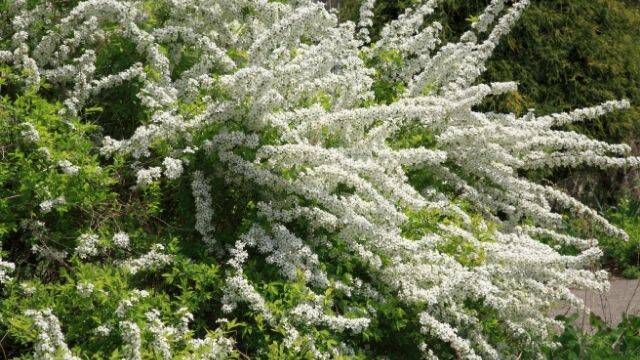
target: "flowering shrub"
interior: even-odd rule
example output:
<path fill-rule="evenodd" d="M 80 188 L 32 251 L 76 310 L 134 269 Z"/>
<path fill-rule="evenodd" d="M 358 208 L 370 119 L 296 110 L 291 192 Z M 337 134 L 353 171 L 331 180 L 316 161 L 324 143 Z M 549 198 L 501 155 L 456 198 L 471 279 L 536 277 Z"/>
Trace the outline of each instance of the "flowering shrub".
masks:
<path fill-rule="evenodd" d="M 129 358 L 367 358 L 375 355 L 468 359 L 540 356 L 563 326 L 547 314 L 559 301 L 582 305 L 568 288 L 606 289 L 606 273 L 588 270 L 601 253 L 595 240 L 572 237 L 562 229 L 564 215 L 585 219 L 600 233 L 625 239 L 626 235 L 588 207 L 556 189 L 527 180 L 522 174 L 540 168 L 595 166 L 604 168 L 639 165 L 627 146 L 606 144 L 560 128 L 629 106 L 624 99 L 566 113 L 538 116 L 532 111 L 522 117 L 473 110 L 486 97 L 514 91 L 516 83 L 476 84 L 489 55 L 528 5 L 526 0 L 507 6 L 503 0 L 494 0 L 457 43 L 440 44 L 438 22 L 426 23 L 438 1 L 425 1 L 385 26 L 376 42 L 369 39 L 373 1 L 364 1 L 359 23 L 338 23 L 335 15 L 313 1 L 268 2 L 263 0 L 141 1 L 96 0 L 69 2 L 15 1 L 1 3 L 2 154 L 10 160 L 1 164 L 2 247 L 0 325 L 7 334 L 2 346 L 12 355 L 40 358 L 122 357 Z"/>

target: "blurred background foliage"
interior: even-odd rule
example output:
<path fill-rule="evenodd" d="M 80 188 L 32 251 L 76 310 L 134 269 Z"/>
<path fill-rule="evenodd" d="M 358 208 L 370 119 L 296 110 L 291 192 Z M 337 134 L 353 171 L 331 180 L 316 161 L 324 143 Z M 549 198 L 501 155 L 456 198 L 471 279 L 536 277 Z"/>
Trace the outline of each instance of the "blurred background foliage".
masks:
<path fill-rule="evenodd" d="M 623 142 L 630 145 L 634 155 L 640 156 L 640 0 L 532 0 L 530 6 L 508 36 L 504 38 L 487 65 L 487 69 L 480 82 L 519 81 L 519 90 L 514 93 L 489 99 L 483 105 L 484 109 L 522 114 L 531 109 L 541 115 L 595 105 L 608 100 L 625 98 L 631 101 L 632 109 L 614 113 L 589 122 L 573 125 L 572 129 L 598 139 L 613 143 Z M 602 171 L 592 168 L 578 168 L 529 174 L 544 183 L 554 183 L 607 216 L 613 222 L 628 231 L 632 239 L 624 245 L 612 239 L 600 239 L 605 252 L 604 263 L 614 274 L 636 278 L 640 276 L 640 175 L 636 169 Z M 443 0 L 431 20 L 441 22 L 443 27 L 442 36 L 444 40 L 454 40 L 467 29 L 472 18 L 481 13 L 491 0 Z M 420 1 L 416 0 L 378 0 L 375 7 L 374 36 L 379 33 L 381 26 Z M 357 20 L 361 0 L 331 0 L 329 5 L 337 8 L 341 20 Z M 582 224 L 570 221 L 576 232 L 586 236 L 589 231 Z"/>

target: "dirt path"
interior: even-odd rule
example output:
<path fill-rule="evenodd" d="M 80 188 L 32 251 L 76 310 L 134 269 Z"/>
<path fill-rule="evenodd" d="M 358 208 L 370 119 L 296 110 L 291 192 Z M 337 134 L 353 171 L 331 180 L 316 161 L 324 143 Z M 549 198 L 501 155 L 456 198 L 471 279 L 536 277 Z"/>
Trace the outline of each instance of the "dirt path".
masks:
<path fill-rule="evenodd" d="M 587 307 L 610 326 L 616 326 L 622 319 L 622 313 L 640 315 L 640 280 L 629 280 L 615 277 L 611 279 L 611 287 L 609 292 L 605 294 L 601 294 L 585 291 L 574 291 L 574 294 L 582 299 Z M 588 314 L 583 313 L 576 321 L 585 331 L 590 329 L 588 318 Z M 567 307 L 557 312 L 557 314 L 571 313 L 574 309 Z"/>

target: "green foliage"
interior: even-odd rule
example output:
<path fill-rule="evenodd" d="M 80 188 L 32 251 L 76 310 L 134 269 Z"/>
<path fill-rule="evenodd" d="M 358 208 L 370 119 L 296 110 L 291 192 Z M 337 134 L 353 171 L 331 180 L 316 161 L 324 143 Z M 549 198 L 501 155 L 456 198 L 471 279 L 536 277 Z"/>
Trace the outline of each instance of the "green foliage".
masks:
<path fill-rule="evenodd" d="M 37 335 L 32 319 L 24 313 L 28 310 L 50 308 L 64 323 L 65 340 L 73 346 L 73 353 L 100 358 L 118 358 L 122 341 L 117 333 L 102 337 L 92 331 L 99 325 L 118 327 L 116 311 L 121 300 L 130 298 L 134 289 L 148 289 L 150 294 L 131 309 L 126 317 L 143 323 L 145 312 L 152 308 L 160 310 L 166 322 L 177 322 L 178 310 L 183 307 L 198 315 L 194 333 L 203 337 L 217 318 L 221 317 L 219 301 L 221 296 L 222 274 L 213 261 L 195 263 L 188 259 L 204 253 L 200 240 L 192 243 L 186 240 L 194 231 L 192 226 L 186 229 L 179 223 L 184 220 L 172 213 L 163 213 L 162 201 L 173 201 L 180 206 L 188 206 L 183 213 L 193 213 L 189 181 L 156 185 L 134 192 L 122 187 L 123 180 L 134 176 L 132 169 L 123 168 L 121 158 L 105 164 L 97 152 L 96 141 L 100 133 L 100 126 L 77 119 L 58 115 L 61 106 L 31 92 L 17 96 L 10 93 L 11 87 L 18 87 L 11 69 L 4 67 L 0 69 L 1 94 L 0 103 L 0 239 L 3 254 L 9 253 L 16 262 L 15 280 L 3 284 L 0 305 L 0 331 L 5 334 L 1 342 L 5 357 L 21 357 L 30 352 Z M 153 243 L 162 243 L 173 258 L 172 266 L 153 274 L 144 273 L 130 274 L 117 262 L 129 257 L 137 257 L 146 252 Z M 80 235 L 86 233 L 97 234 L 105 260 L 85 264 L 74 253 Z M 126 231 L 132 239 L 130 249 L 116 248 L 109 239 L 118 231 Z M 64 159 L 79 167 L 76 174 L 65 173 L 58 163 Z M 65 201 L 54 206 L 47 212 L 39 205 L 44 201 L 63 197 Z M 78 286 L 93 284 L 93 291 L 88 295 L 81 293 Z M 23 133 L 32 128 L 37 131 L 37 138 L 29 139 Z M 153 347 L 144 348 L 146 358 L 155 357 Z M 234 331 L 231 325 L 222 325 L 220 329 Z"/>
<path fill-rule="evenodd" d="M 608 217 L 613 223 L 626 231 L 629 236 L 629 241 L 622 243 L 613 239 L 607 238 L 600 239 L 599 242 L 605 253 L 603 260 L 607 266 L 627 278 L 640 278 L 640 203 L 637 201 L 623 200 L 619 206 L 613 208 L 608 211 Z"/>
<path fill-rule="evenodd" d="M 560 318 L 568 322 L 564 332 L 556 338 L 561 347 L 557 349 L 547 351 L 549 358 L 556 359 L 578 360 L 579 359 L 597 359 L 608 360 L 617 359 L 621 360 L 634 359 L 638 359 L 640 352 L 640 317 L 636 316 L 625 316 L 619 325 L 614 328 L 610 328 L 605 324 L 596 316 L 592 314 L 589 320 L 590 324 L 594 331 L 589 333 L 584 333 L 580 328 L 575 325 L 576 316 L 568 318 Z"/>

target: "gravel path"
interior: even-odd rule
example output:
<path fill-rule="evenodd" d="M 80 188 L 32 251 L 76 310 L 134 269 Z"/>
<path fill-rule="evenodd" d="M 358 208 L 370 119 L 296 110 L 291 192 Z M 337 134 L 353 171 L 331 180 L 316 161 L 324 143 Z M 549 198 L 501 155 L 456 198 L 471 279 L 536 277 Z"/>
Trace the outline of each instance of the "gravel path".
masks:
<path fill-rule="evenodd" d="M 599 294 L 587 291 L 574 291 L 574 294 L 583 299 L 587 307 L 610 326 L 616 326 L 622 319 L 622 313 L 640 315 L 640 279 L 632 280 L 613 277 L 610 281 L 611 285 L 610 291 L 605 294 Z M 576 321 L 585 330 L 590 330 L 588 318 L 588 313 L 583 313 Z M 556 312 L 556 315 L 561 314 L 567 314 L 576 311 L 569 306 Z"/>

